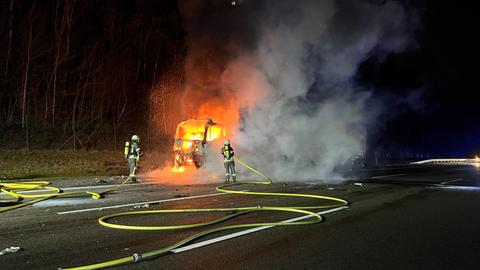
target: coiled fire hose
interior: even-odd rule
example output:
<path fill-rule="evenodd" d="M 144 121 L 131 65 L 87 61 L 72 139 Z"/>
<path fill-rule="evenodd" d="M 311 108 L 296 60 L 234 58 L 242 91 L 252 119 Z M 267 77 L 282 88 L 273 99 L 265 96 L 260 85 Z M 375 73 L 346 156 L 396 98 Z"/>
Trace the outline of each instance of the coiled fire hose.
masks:
<path fill-rule="evenodd" d="M 44 181 L 20 182 L 0 182 L 0 194 L 4 193 L 10 196 L 12 199 L 0 201 L 0 213 L 20 208 L 40 202 L 54 197 L 67 196 L 75 196 L 88 195 L 95 199 L 100 199 L 108 193 L 119 189 L 130 180 L 130 177 L 124 180 L 121 184 L 115 186 L 110 189 L 99 192 L 85 191 L 65 192 L 60 188 L 54 186 L 50 186 L 50 182 Z M 45 191 L 50 193 L 30 194 L 20 193 L 23 191 L 33 191 L 31 190 Z M 33 199 L 29 201 L 23 202 L 24 199 Z"/>
<path fill-rule="evenodd" d="M 234 190 L 228 188 L 247 184 L 262 185 L 267 185 L 272 183 L 269 177 L 236 158 L 235 160 L 245 167 L 263 178 L 263 181 L 248 181 L 237 183 L 226 184 L 216 187 L 217 191 L 234 194 L 249 195 L 272 196 L 297 197 L 318 199 L 335 202 L 329 205 L 307 206 L 284 206 L 280 207 L 270 206 L 260 206 L 229 208 L 178 209 L 151 210 L 123 212 L 107 215 L 99 218 L 98 222 L 103 226 L 117 229 L 151 231 L 190 229 L 216 224 L 243 214 L 256 211 L 276 211 L 291 212 L 309 215 L 313 220 L 290 222 L 274 222 L 252 223 L 240 224 L 225 226 L 209 229 L 193 235 L 169 246 L 140 254 L 136 253 L 131 256 L 100 263 L 89 265 L 63 269 L 78 270 L 87 270 L 106 268 L 131 263 L 137 262 L 167 254 L 173 250 L 206 235 L 221 231 L 240 228 L 266 226 L 290 226 L 312 224 L 318 223 L 323 220 L 322 216 L 309 210 L 345 206 L 349 204 L 347 201 L 339 198 L 308 194 L 279 193 L 267 192 L 258 192 Z M 109 219 L 125 216 L 133 216 L 172 213 L 193 213 L 196 212 L 222 212 L 233 213 L 215 220 L 199 223 L 180 225 L 150 226 L 125 225 L 109 223 Z"/>

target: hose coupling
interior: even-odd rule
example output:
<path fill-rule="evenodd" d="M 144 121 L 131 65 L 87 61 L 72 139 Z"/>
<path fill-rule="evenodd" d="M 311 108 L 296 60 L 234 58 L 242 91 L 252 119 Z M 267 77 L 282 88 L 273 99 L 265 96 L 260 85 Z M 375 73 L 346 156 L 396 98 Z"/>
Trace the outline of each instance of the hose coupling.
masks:
<path fill-rule="evenodd" d="M 131 256 L 133 256 L 134 262 L 139 262 L 143 260 L 143 259 L 142 255 L 138 253 L 135 253 Z"/>

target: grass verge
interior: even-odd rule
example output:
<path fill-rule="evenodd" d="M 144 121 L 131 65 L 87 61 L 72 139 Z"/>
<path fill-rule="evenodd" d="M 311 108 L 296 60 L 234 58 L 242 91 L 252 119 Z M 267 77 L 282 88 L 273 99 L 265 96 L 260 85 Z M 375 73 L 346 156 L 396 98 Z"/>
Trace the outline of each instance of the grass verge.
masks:
<path fill-rule="evenodd" d="M 60 151 L 52 150 L 34 150 L 30 151 L 22 150 L 5 150 L 0 152 L 0 179 L 16 179 L 67 176 L 110 175 L 117 175 L 128 174 L 127 163 L 121 152 L 109 151 L 83 151 L 64 150 Z"/>

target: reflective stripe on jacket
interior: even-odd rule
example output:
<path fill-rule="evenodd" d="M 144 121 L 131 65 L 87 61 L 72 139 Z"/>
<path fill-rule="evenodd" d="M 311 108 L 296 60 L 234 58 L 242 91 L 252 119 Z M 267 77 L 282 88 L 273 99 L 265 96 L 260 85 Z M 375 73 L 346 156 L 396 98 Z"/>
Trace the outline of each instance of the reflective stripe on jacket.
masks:
<path fill-rule="evenodd" d="M 133 142 L 133 140 L 130 145 L 129 153 L 128 154 L 128 158 L 136 158 L 142 154 L 141 150 L 137 142 Z"/>
<path fill-rule="evenodd" d="M 234 151 L 232 147 L 229 145 L 225 145 L 223 148 L 222 146 L 221 153 L 224 158 L 224 161 L 231 161 L 234 155 Z"/>

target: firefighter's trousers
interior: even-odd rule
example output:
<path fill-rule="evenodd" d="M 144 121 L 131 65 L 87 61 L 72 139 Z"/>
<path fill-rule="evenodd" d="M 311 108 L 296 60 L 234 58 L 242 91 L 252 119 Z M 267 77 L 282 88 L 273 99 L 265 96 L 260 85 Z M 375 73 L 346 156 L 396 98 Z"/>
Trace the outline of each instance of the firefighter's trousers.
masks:
<path fill-rule="evenodd" d="M 231 179 L 234 183 L 236 181 L 235 164 L 233 160 L 226 160 L 225 159 L 224 164 L 226 171 L 225 178 L 225 182 L 227 182 Z"/>
<path fill-rule="evenodd" d="M 128 158 L 128 163 L 129 167 L 130 177 L 135 178 L 136 176 L 136 172 L 137 160 L 134 156 Z"/>

